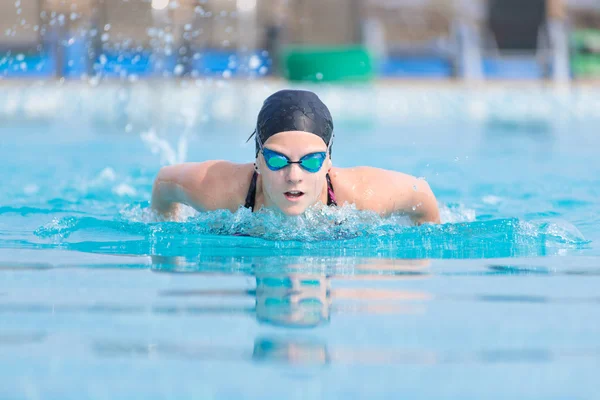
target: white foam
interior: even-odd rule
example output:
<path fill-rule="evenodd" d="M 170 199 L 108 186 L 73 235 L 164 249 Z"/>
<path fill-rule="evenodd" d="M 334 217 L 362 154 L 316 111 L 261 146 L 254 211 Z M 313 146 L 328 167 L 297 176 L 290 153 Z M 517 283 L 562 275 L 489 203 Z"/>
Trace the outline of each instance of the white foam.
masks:
<path fill-rule="evenodd" d="M 451 223 L 470 222 L 475 221 L 476 217 L 476 211 L 468 208 L 461 204 L 456 205 L 452 205 L 439 204 L 440 215 L 441 223 Z"/>
<path fill-rule="evenodd" d="M 483 203 L 491 205 L 495 205 L 499 204 L 502 200 L 502 198 L 492 195 L 488 195 L 483 197 L 482 198 Z"/>
<path fill-rule="evenodd" d="M 136 189 L 129 185 L 125 183 L 122 183 L 112 188 L 112 191 L 119 196 L 123 197 L 127 196 L 132 197 L 130 196 L 135 196 L 137 192 Z"/>

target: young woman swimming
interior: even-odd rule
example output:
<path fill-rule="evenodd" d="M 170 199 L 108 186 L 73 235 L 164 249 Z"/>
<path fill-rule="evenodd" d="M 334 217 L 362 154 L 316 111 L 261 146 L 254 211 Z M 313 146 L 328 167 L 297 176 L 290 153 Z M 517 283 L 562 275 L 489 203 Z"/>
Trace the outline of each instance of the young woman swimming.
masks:
<path fill-rule="evenodd" d="M 256 163 L 238 164 L 225 161 L 209 161 L 176 165 L 161 168 L 154 182 L 152 194 L 152 208 L 160 215 L 168 219 L 178 219 L 178 204 L 185 204 L 199 211 L 226 209 L 234 212 L 242 206 L 257 211 L 264 208 L 274 209 L 291 216 L 303 214 L 310 207 L 320 203 L 330 206 L 353 204 L 357 209 L 374 211 L 383 216 L 394 214 L 408 215 L 415 224 L 430 222 L 439 224 L 439 212 L 436 199 L 429 186 L 424 180 L 398 172 L 369 167 L 339 168 L 332 166 L 331 153 L 334 139 L 332 118 L 328 109 L 313 92 L 299 90 L 283 90 L 273 94 L 266 99 L 259 113 L 255 133 Z"/>

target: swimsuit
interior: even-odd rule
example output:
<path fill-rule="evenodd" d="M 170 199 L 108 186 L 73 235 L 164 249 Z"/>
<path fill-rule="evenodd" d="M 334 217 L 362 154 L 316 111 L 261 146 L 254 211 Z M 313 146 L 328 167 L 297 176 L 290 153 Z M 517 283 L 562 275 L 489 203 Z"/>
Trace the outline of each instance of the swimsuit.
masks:
<path fill-rule="evenodd" d="M 254 171 L 246 198 L 245 202 L 244 207 L 254 211 L 256 191 L 256 184 L 258 173 Z M 326 175 L 328 192 L 327 201 L 327 206 L 337 206 L 336 198 L 331 181 L 329 174 Z"/>

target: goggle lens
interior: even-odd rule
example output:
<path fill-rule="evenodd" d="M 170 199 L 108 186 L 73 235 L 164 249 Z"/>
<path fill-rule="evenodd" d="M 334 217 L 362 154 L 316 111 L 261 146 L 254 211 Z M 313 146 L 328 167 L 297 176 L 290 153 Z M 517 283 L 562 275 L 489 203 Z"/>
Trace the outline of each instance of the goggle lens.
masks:
<path fill-rule="evenodd" d="M 301 160 L 301 166 L 305 169 L 310 172 L 316 172 L 322 167 L 324 160 L 322 157 L 316 157 L 315 156 Z"/>
<path fill-rule="evenodd" d="M 275 170 L 281 169 L 285 167 L 289 164 L 287 159 L 281 156 L 276 156 L 276 155 L 271 157 L 266 160 L 268 165 L 271 169 L 277 169 Z"/>

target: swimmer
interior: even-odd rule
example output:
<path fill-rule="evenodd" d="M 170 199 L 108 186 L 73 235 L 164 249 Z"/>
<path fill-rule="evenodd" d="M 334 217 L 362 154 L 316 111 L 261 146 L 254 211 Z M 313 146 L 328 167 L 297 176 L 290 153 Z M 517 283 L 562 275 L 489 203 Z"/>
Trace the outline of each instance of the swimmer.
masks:
<path fill-rule="evenodd" d="M 349 168 L 337 168 L 332 165 L 331 155 L 335 137 L 332 118 L 328 109 L 314 92 L 298 90 L 283 90 L 273 94 L 266 99 L 258 115 L 256 128 L 253 134 L 255 141 L 255 163 L 240 164 L 214 160 L 195 163 L 185 163 L 161 168 L 153 185 L 151 205 L 157 214 L 167 219 L 178 219 L 179 204 L 185 204 L 199 211 L 226 209 L 234 212 L 243 206 L 256 212 L 263 208 L 277 210 L 289 216 L 297 216 L 319 203 L 330 206 L 354 205 L 358 210 L 371 210 L 382 216 L 397 214 L 408 215 L 415 224 L 440 223 L 439 210 L 435 196 L 426 181 L 399 172 L 364 166 Z"/>

